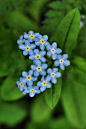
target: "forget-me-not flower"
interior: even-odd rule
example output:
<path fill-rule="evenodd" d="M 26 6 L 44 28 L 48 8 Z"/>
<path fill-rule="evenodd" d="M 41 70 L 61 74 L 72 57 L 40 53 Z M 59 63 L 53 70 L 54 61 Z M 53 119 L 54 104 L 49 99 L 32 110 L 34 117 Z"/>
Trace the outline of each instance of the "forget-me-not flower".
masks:
<path fill-rule="evenodd" d="M 46 60 L 44 57 L 44 55 L 47 53 L 44 51 L 39 51 L 38 49 L 34 49 L 33 54 L 29 56 L 29 59 L 34 60 L 34 62 L 38 60 L 42 61 L 40 62 L 45 62 Z"/>
<path fill-rule="evenodd" d="M 57 54 L 61 53 L 63 51 L 59 48 L 57 48 L 57 43 L 55 42 L 53 42 L 51 46 L 49 43 L 46 47 L 48 51 L 47 54 L 49 57 L 52 56 L 52 58 L 54 61 L 57 57 Z"/>
<path fill-rule="evenodd" d="M 24 38 L 27 39 L 28 39 L 29 42 L 32 42 L 37 40 L 37 37 L 41 34 L 37 33 L 34 33 L 32 30 L 27 33 L 29 34 L 24 34 Z"/>
<path fill-rule="evenodd" d="M 51 88 L 51 83 L 49 83 L 50 79 L 50 77 L 45 77 L 47 78 L 42 77 L 41 79 L 42 80 L 38 82 L 37 85 L 39 88 L 40 86 L 40 91 L 42 91 L 42 92 L 47 88 Z"/>
<path fill-rule="evenodd" d="M 21 35 L 17 41 L 17 44 L 23 44 L 25 41 L 25 39 L 23 39 L 23 35 Z"/>
<path fill-rule="evenodd" d="M 69 54 L 62 54 L 64 55 L 59 55 L 58 54 L 57 59 L 54 63 L 55 66 L 61 66 L 59 67 L 63 70 L 66 68 L 63 66 L 69 66 L 70 65 L 70 61 L 68 59 L 67 61 L 68 55 Z"/>
<path fill-rule="evenodd" d="M 37 86 L 32 86 L 28 87 L 24 92 L 27 93 L 29 93 L 30 98 L 31 97 L 34 97 L 36 95 L 34 94 L 39 94 L 40 92 L 39 87 Z"/>
<path fill-rule="evenodd" d="M 50 42 L 46 41 L 48 40 L 48 36 L 47 35 L 41 36 L 43 35 L 39 35 L 38 40 L 34 43 L 38 46 L 40 46 L 40 49 L 43 50 L 44 50 L 45 46 Z"/>
<path fill-rule="evenodd" d="M 82 20 L 80 23 L 80 29 L 84 27 L 84 22 Z"/>
<path fill-rule="evenodd" d="M 59 71 L 58 73 L 58 68 L 54 68 L 52 69 L 50 68 L 47 70 L 48 76 L 46 76 L 51 78 L 49 79 L 53 82 L 51 83 L 55 83 L 53 84 L 57 83 L 57 79 L 55 79 L 61 77 L 61 73 Z"/>
<path fill-rule="evenodd" d="M 31 68 L 34 72 L 34 76 L 39 76 L 40 75 L 45 76 L 46 74 L 45 69 L 48 67 L 47 64 L 41 64 L 41 61 L 37 60 L 38 61 L 34 62 L 34 65 L 31 65 Z"/>
<path fill-rule="evenodd" d="M 32 86 L 33 85 L 33 81 L 36 81 L 37 79 L 37 77 L 32 76 L 33 74 L 33 70 L 30 70 L 28 73 L 25 71 L 22 72 L 22 75 L 26 81 L 28 85 L 28 86 Z"/>
<path fill-rule="evenodd" d="M 19 47 L 22 51 L 23 49 L 23 55 L 25 55 L 25 56 L 29 54 L 32 54 L 33 52 L 32 48 L 33 49 L 37 46 L 34 44 L 30 44 L 28 40 L 25 40 L 25 44 L 23 44 L 19 45 Z"/>
<path fill-rule="evenodd" d="M 19 89 L 21 90 L 19 91 L 24 91 L 22 90 L 27 89 L 26 82 L 27 81 L 23 79 L 25 78 L 20 77 L 20 80 L 15 82 L 17 83 L 15 84 L 17 84 Z"/>

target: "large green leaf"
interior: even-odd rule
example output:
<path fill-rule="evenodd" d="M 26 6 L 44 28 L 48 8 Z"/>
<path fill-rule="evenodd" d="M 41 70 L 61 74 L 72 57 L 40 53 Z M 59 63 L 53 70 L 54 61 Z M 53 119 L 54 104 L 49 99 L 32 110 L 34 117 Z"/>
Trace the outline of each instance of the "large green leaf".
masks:
<path fill-rule="evenodd" d="M 64 49 L 64 52 L 69 54 L 71 51 L 76 42 L 80 27 L 80 15 L 78 9 L 74 9 L 68 13 L 63 19 L 58 26 L 55 33 L 54 37 L 54 41 L 55 41 L 60 45 L 61 49 Z"/>
<path fill-rule="evenodd" d="M 45 122 L 50 119 L 51 115 L 51 110 L 46 103 L 43 97 L 43 95 L 38 95 L 35 99 L 32 104 L 31 111 L 31 117 L 34 122 L 39 123 Z"/>
<path fill-rule="evenodd" d="M 23 94 L 22 91 L 19 90 L 17 84 L 16 86 L 16 81 L 20 80 L 19 79 L 19 77 L 15 78 L 17 77 L 11 77 L 13 76 L 6 78 L 1 87 L 1 95 L 2 99 L 3 99 L 7 101 L 14 101 L 23 97 L 25 96 Z"/>
<path fill-rule="evenodd" d="M 45 90 L 44 93 L 45 99 L 50 108 L 53 109 L 56 105 L 60 97 L 61 93 L 62 79 L 63 78 L 58 78 L 57 81 L 57 83 L 52 85 L 51 88 Z"/>
<path fill-rule="evenodd" d="M 85 81 L 83 83 L 83 81 L 85 78 L 84 76 L 84 79 L 82 77 L 82 71 L 80 75 L 80 70 L 78 74 L 75 69 L 73 70 L 71 71 L 73 72 L 67 72 L 67 81 L 65 78 L 63 81 L 63 85 L 62 98 L 62 102 L 65 113 L 68 120 L 74 127 L 80 128 L 84 128 L 86 125 L 86 98 L 85 100 L 86 96 L 86 85 L 85 83 L 84 85 Z M 79 80 L 81 76 L 82 80 L 81 78 L 82 82 Z M 78 76 L 78 79 L 77 76 L 75 76 L 74 75 L 75 72 L 75 75 L 79 75 Z M 85 74 L 83 75 L 85 76 Z"/>
<path fill-rule="evenodd" d="M 11 102 L 8 102 L 0 101 L 0 122 L 1 124 L 5 124 L 11 127 L 13 126 L 17 126 L 15 125 L 17 124 L 23 120 L 27 115 L 28 111 L 26 107 L 26 102 L 23 100 L 19 101 L 9 103 Z"/>
<path fill-rule="evenodd" d="M 72 63 L 78 68 L 86 72 L 86 59 L 76 56 L 73 56 L 75 57 L 71 60 L 71 64 Z"/>

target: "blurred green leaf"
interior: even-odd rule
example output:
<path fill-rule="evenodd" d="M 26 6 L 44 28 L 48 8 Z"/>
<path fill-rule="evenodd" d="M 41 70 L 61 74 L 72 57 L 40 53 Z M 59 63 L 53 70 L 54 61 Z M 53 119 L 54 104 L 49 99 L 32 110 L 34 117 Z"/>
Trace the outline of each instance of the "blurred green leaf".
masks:
<path fill-rule="evenodd" d="M 53 109 L 56 105 L 57 104 L 61 94 L 62 78 L 61 77 L 57 79 L 57 83 L 52 85 L 51 88 L 45 90 L 44 93 L 45 99 L 50 108 Z"/>
<path fill-rule="evenodd" d="M 72 49 L 76 42 L 78 35 L 80 27 L 80 15 L 78 9 L 74 9 L 68 13 L 63 19 L 58 26 L 55 33 L 54 37 L 54 41 L 55 41 L 59 44 L 61 49 L 64 49 L 65 53 L 69 53 L 68 54 L 72 51 Z"/>
<path fill-rule="evenodd" d="M 32 121 L 37 122 L 35 123 L 40 123 L 45 122 L 50 119 L 51 115 L 51 111 L 47 104 L 46 103 L 42 95 L 38 95 L 34 100 L 32 104 L 31 111 L 31 115 Z"/>
<path fill-rule="evenodd" d="M 18 74 L 20 72 L 21 72 L 25 69 L 26 65 L 26 63 L 24 59 L 24 57 L 21 51 L 20 51 L 16 42 L 17 38 L 15 41 L 15 36 L 13 34 L 11 30 L 7 30 L 3 27 L 1 27 L 0 34 L 1 32 L 0 39 L 0 50 L 1 48 L 0 55 L 0 63 L 1 61 L 0 66 L 0 77 L 6 76 L 6 75 L 14 73 L 16 70 Z"/>
<path fill-rule="evenodd" d="M 68 71 L 68 75 L 71 79 L 76 80 L 76 81 L 85 85 L 86 85 L 86 72 L 83 71 L 73 66 L 74 67 L 69 67 Z"/>
<path fill-rule="evenodd" d="M 86 86 L 83 82 L 81 83 L 77 80 L 81 78 L 80 77 L 82 78 L 81 74 L 77 75 L 79 76 L 76 80 L 76 76 L 74 79 L 74 77 L 72 77 L 74 74 L 75 71 L 75 76 L 76 75 L 76 71 L 74 70 L 73 74 L 69 72 L 65 73 L 67 74 L 67 79 L 64 79 L 63 82 L 62 100 L 63 107 L 67 118 L 71 125 L 72 125 L 77 128 L 84 128 L 86 124 L 86 98 L 85 100 L 86 96 Z"/>
<path fill-rule="evenodd" d="M 14 10 L 11 14 L 10 12 L 6 17 L 6 20 L 10 28 L 17 29 L 20 33 L 21 31 L 21 35 L 23 32 L 28 32 L 29 30 L 38 31 L 39 29 L 38 24 L 37 24 L 29 18 L 28 18 L 23 14 L 15 10 L 15 12 Z"/>
<path fill-rule="evenodd" d="M 27 110 L 25 101 L 21 100 L 23 101 L 12 102 L 10 103 L 9 101 L 9 103 L 2 101 L 0 101 L 0 122 L 1 124 L 5 124 L 11 127 L 14 126 L 23 120 L 27 115 Z"/>
<path fill-rule="evenodd" d="M 48 128 L 51 129 L 72 129 L 69 124 L 67 120 L 63 117 L 59 117 L 58 119 L 51 119 L 48 125 Z"/>
<path fill-rule="evenodd" d="M 23 92 L 19 90 L 17 84 L 16 86 L 16 81 L 20 80 L 19 79 L 19 77 L 13 77 L 15 76 L 11 77 L 13 76 L 10 77 L 10 76 L 6 78 L 1 87 L 1 95 L 2 99 L 6 100 L 7 101 L 14 101 L 19 99 L 23 97 L 24 97 Z"/>
<path fill-rule="evenodd" d="M 35 20 L 39 22 L 41 20 L 41 16 L 42 12 L 43 11 L 46 4 L 49 0 L 35 0 L 37 1 L 34 0 L 32 2 L 31 0 L 30 6 L 27 7 L 27 10 Z"/>
<path fill-rule="evenodd" d="M 74 65 L 78 68 L 86 72 L 86 60 L 83 58 L 76 56 L 75 55 L 71 61 L 73 64 Z"/>
<path fill-rule="evenodd" d="M 10 11 L 17 6 L 20 1 L 21 0 L 0 0 L 0 16 L 7 12 L 8 11 Z"/>

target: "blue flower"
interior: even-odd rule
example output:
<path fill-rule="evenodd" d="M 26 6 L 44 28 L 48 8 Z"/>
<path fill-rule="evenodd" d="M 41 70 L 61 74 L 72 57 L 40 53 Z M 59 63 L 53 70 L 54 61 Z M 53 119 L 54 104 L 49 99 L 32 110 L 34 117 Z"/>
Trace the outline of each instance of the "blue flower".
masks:
<path fill-rule="evenodd" d="M 29 34 L 24 34 L 24 38 L 27 39 L 28 39 L 29 42 L 32 42 L 37 40 L 37 37 L 41 34 L 37 33 L 34 33 L 32 30 L 27 33 Z"/>
<path fill-rule="evenodd" d="M 47 64 L 41 64 L 41 61 L 37 60 L 34 65 L 31 65 L 31 68 L 34 72 L 34 76 L 35 76 L 44 75 L 42 76 L 46 75 L 46 72 L 44 71 L 47 67 Z"/>
<path fill-rule="evenodd" d="M 33 70 L 30 70 L 28 73 L 24 71 L 23 70 L 22 75 L 26 81 L 28 85 L 28 86 L 32 86 L 33 85 L 33 81 L 36 81 L 37 79 L 37 77 L 33 77 L 32 74 L 33 76 Z"/>
<path fill-rule="evenodd" d="M 63 51 L 59 48 L 57 48 L 57 43 L 55 42 L 53 42 L 51 46 L 49 43 L 46 47 L 48 51 L 47 54 L 49 57 L 52 56 L 52 58 L 54 61 L 57 57 L 57 54 L 61 53 Z"/>
<path fill-rule="evenodd" d="M 69 54 L 62 54 L 64 55 L 59 55 L 58 54 L 57 59 L 54 63 L 55 66 L 61 66 L 59 67 L 63 70 L 66 68 L 63 66 L 69 66 L 70 65 L 70 61 L 68 59 L 67 61 L 68 55 Z"/>
<path fill-rule="evenodd" d="M 55 79 L 61 77 L 61 73 L 56 71 L 58 71 L 58 68 L 52 68 L 54 69 L 49 68 L 47 71 L 48 75 L 47 77 L 49 77 L 52 82 L 52 83 L 56 84 L 57 83 L 57 79 Z"/>
<path fill-rule="evenodd" d="M 40 51 L 37 49 L 36 48 L 33 52 L 33 54 L 29 56 L 29 59 L 34 60 L 34 62 L 38 60 L 42 61 L 40 62 L 45 62 L 46 60 L 43 56 L 47 53 L 44 51 Z"/>
<path fill-rule="evenodd" d="M 38 40 L 34 43 L 38 46 L 40 46 L 40 49 L 43 50 L 44 50 L 45 46 L 50 43 L 48 41 L 47 43 L 48 37 L 47 35 L 41 36 L 43 35 L 39 35 Z"/>
<path fill-rule="evenodd" d="M 80 23 L 80 29 L 84 27 L 84 22 L 82 20 Z"/>
<path fill-rule="evenodd" d="M 41 79 L 42 80 L 38 82 L 37 85 L 39 88 L 40 86 L 40 91 L 42 91 L 42 92 L 47 88 L 51 88 L 51 83 L 49 83 L 50 79 L 50 77 L 46 77 L 45 80 L 43 76 Z"/>
<path fill-rule="evenodd" d="M 32 48 L 33 49 L 37 46 L 34 44 L 30 44 L 28 40 L 25 40 L 25 45 L 23 44 L 19 45 L 19 47 L 22 51 L 23 49 L 23 55 L 25 55 L 25 56 L 29 54 L 32 54 L 33 52 Z"/>
<path fill-rule="evenodd" d="M 15 82 L 17 83 L 15 84 L 17 84 L 19 89 L 21 90 L 19 91 L 22 91 L 26 89 L 27 89 L 26 82 L 24 79 L 25 78 L 20 77 L 20 80 Z"/>
<path fill-rule="evenodd" d="M 21 35 L 17 41 L 17 44 L 23 44 L 25 41 L 25 39 L 23 39 L 23 35 Z"/>
<path fill-rule="evenodd" d="M 30 93 L 29 94 L 30 97 L 34 97 L 36 95 L 34 94 L 39 94 L 40 92 L 39 87 L 35 86 L 30 86 L 32 87 L 28 87 L 24 92 L 26 93 Z"/>

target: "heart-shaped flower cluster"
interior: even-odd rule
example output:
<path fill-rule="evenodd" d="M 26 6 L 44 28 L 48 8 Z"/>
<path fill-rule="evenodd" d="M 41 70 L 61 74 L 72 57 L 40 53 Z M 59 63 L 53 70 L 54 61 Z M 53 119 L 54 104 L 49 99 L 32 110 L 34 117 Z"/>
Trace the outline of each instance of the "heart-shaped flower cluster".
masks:
<path fill-rule="evenodd" d="M 31 70 L 27 71 L 29 72 L 23 71 L 22 74 L 23 77 L 20 77 L 20 80 L 16 82 L 20 91 L 23 91 L 23 94 L 29 93 L 29 96 L 32 97 L 36 94 L 38 94 L 44 91 L 45 91 L 46 88 L 51 88 L 51 83 L 56 84 L 57 82 L 57 78 L 61 77 L 61 74 L 58 70 L 57 66 L 59 66 L 63 71 L 65 68 L 65 66 L 69 66 L 71 61 L 67 60 L 68 56 L 68 54 L 62 54 L 64 55 L 59 54 L 63 51 L 59 48 L 57 48 L 57 43 L 55 42 L 52 43 L 52 46 L 48 41 L 48 36 L 46 35 L 42 35 L 38 33 L 34 33 L 33 31 L 29 31 L 27 35 L 27 33 L 24 33 L 24 35 L 21 35 L 17 42 L 19 45 L 19 47 L 22 51 L 23 49 L 23 55 L 25 56 L 29 55 L 29 59 L 32 60 L 33 60 L 33 64 L 31 66 Z M 50 62 L 52 67 L 53 66 L 55 67 L 53 68 L 49 68 L 48 65 Z M 36 86 L 33 86 L 34 85 Z"/>

